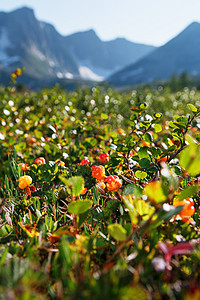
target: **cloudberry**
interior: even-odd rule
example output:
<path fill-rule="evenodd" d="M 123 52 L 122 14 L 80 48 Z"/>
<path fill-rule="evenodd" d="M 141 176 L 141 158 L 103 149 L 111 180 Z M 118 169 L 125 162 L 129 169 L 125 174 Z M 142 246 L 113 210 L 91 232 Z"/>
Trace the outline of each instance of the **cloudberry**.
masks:
<path fill-rule="evenodd" d="M 179 201 L 179 200 L 175 198 L 173 201 L 173 206 L 178 206 L 183 205 L 183 209 L 179 212 L 178 216 L 185 222 L 188 222 L 190 217 L 194 214 L 195 210 L 194 205 L 194 200 L 192 198 L 188 198 L 181 201 Z"/>
<path fill-rule="evenodd" d="M 167 161 L 167 156 L 166 156 L 164 157 L 163 157 L 159 159 L 158 158 L 158 162 L 162 162 L 166 163 Z"/>
<path fill-rule="evenodd" d="M 104 190 L 106 187 L 105 183 L 103 182 L 105 181 L 99 180 L 96 185 L 97 188 L 100 189 Z"/>
<path fill-rule="evenodd" d="M 82 159 L 82 160 L 78 165 L 82 166 L 87 165 L 91 164 L 89 163 L 91 162 L 87 159 Z"/>
<path fill-rule="evenodd" d="M 100 154 L 100 156 L 98 158 L 98 160 L 99 162 L 104 164 L 108 162 L 110 158 L 110 156 L 108 154 L 104 153 Z"/>
<path fill-rule="evenodd" d="M 24 189 L 29 186 L 32 182 L 32 178 L 30 176 L 24 175 L 25 176 L 21 176 L 19 179 L 19 185 L 18 185 L 20 189 Z"/>
<path fill-rule="evenodd" d="M 28 140 L 29 145 L 30 144 L 33 144 L 37 142 L 36 138 L 32 137 Z"/>
<path fill-rule="evenodd" d="M 112 191 L 113 192 L 118 191 L 118 190 L 122 185 L 122 178 L 121 180 L 118 176 L 114 175 L 111 175 L 106 178 L 107 183 L 107 187 L 108 191 Z"/>
<path fill-rule="evenodd" d="M 83 195 L 87 192 L 87 188 L 83 187 L 83 188 L 80 194 Z"/>
<path fill-rule="evenodd" d="M 47 163 L 46 162 L 44 157 L 40 157 L 36 159 L 35 159 L 34 163 L 38 164 L 37 165 L 43 164 Z"/>
<path fill-rule="evenodd" d="M 20 169 L 21 167 L 24 172 L 27 170 L 28 165 L 25 163 L 19 163 L 18 165 Z"/>
<path fill-rule="evenodd" d="M 100 180 L 104 179 L 105 175 L 105 169 L 104 167 L 100 165 L 98 166 L 94 165 L 93 167 L 92 165 L 92 176 L 97 179 Z"/>

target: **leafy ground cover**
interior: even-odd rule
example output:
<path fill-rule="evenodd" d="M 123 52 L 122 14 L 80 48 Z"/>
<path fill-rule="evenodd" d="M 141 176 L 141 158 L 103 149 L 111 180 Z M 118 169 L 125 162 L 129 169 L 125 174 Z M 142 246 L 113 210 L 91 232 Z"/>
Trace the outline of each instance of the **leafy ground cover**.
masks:
<path fill-rule="evenodd" d="M 148 90 L 134 90 L 128 93 L 120 93 L 109 88 L 87 88 L 68 93 L 58 87 L 51 89 L 44 89 L 36 93 L 31 91 L 17 92 L 15 87 L 1 87 L 0 92 L 0 165 L 1 169 L 0 176 L 0 299 L 113 299 L 200 299 L 199 273 L 200 263 L 199 238 L 200 227 L 199 212 L 200 136 L 199 132 L 200 124 L 200 93 L 194 90 L 185 89 L 176 93 L 170 93 L 168 89 Z"/>

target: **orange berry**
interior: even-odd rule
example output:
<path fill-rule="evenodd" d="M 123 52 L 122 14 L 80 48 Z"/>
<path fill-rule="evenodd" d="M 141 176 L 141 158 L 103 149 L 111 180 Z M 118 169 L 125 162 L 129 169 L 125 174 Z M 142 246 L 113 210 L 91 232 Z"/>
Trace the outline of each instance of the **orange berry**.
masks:
<path fill-rule="evenodd" d="M 46 162 L 44 157 L 40 157 L 36 159 L 35 159 L 34 163 L 38 164 L 37 165 L 43 164 L 47 163 Z"/>
<path fill-rule="evenodd" d="M 150 145 L 150 143 L 149 142 L 145 142 L 145 140 L 142 144 L 143 148 L 144 146 L 149 147 Z"/>
<path fill-rule="evenodd" d="M 94 165 L 93 167 L 92 165 L 92 176 L 97 179 L 100 180 L 104 179 L 105 175 L 105 168 L 102 166 L 101 165 L 99 166 Z"/>
<path fill-rule="evenodd" d="M 16 76 L 21 76 L 22 74 L 22 72 L 20 68 L 17 68 L 15 71 Z"/>
<path fill-rule="evenodd" d="M 99 189 L 103 189 L 103 191 L 106 187 L 105 183 L 103 182 L 105 181 L 99 180 L 96 185 L 97 188 Z"/>
<path fill-rule="evenodd" d="M 123 135 L 125 133 L 123 129 L 122 128 L 118 128 L 117 130 L 119 134 Z"/>
<path fill-rule="evenodd" d="M 178 206 L 183 205 L 183 209 L 179 212 L 178 216 L 185 222 L 187 222 L 192 215 L 193 215 L 195 211 L 194 204 L 194 200 L 192 198 L 188 198 L 181 201 L 179 201 L 179 200 L 175 198 L 173 201 L 173 206 Z"/>
<path fill-rule="evenodd" d="M 163 157 L 159 159 L 158 158 L 158 162 L 162 162 L 166 163 L 167 161 L 167 156 L 166 156 L 164 157 Z"/>
<path fill-rule="evenodd" d="M 28 185 L 25 189 L 24 193 L 28 195 L 29 197 L 31 195 L 31 191 Z"/>
<path fill-rule="evenodd" d="M 83 195 L 87 192 L 87 188 L 83 188 L 80 194 Z"/>
<path fill-rule="evenodd" d="M 100 154 L 99 158 L 98 156 L 98 160 L 100 163 L 104 163 L 104 164 L 108 162 L 110 158 L 111 157 L 107 154 L 105 153 L 101 153 L 103 154 Z"/>
<path fill-rule="evenodd" d="M 114 175 L 111 175 L 106 178 L 107 183 L 107 187 L 108 191 L 112 191 L 113 192 L 118 191 L 118 190 L 122 185 L 122 178 L 121 180 L 118 176 Z"/>
<path fill-rule="evenodd" d="M 32 182 L 32 178 L 30 176 L 24 175 L 25 176 L 21 176 L 19 179 L 19 183 L 18 185 L 20 189 L 24 189 L 29 186 Z"/>
<path fill-rule="evenodd" d="M 20 169 L 22 166 L 22 170 L 25 172 L 27 169 L 28 165 L 25 163 L 19 163 L 18 165 Z"/>
<path fill-rule="evenodd" d="M 192 126 L 191 131 L 195 133 L 198 129 L 197 127 L 193 127 Z"/>
<path fill-rule="evenodd" d="M 129 153 L 129 156 L 133 156 L 134 154 L 135 153 L 131 150 Z"/>
<path fill-rule="evenodd" d="M 37 140 L 33 137 L 31 137 L 28 141 L 29 144 L 33 144 L 37 142 Z"/>
<path fill-rule="evenodd" d="M 82 160 L 78 165 L 82 166 L 87 165 L 91 164 L 89 163 L 91 162 L 87 159 L 82 159 Z"/>
<path fill-rule="evenodd" d="M 55 162 L 59 164 L 61 166 L 65 166 L 65 163 L 64 162 L 60 160 L 56 160 Z"/>

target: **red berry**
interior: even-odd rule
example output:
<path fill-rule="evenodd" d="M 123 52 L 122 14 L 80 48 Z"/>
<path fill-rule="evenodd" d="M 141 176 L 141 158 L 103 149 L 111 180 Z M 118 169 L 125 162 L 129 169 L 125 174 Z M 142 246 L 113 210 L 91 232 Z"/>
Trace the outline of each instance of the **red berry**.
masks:
<path fill-rule="evenodd" d="M 166 156 L 164 157 L 163 157 L 159 159 L 158 158 L 158 162 L 162 162 L 166 163 L 167 161 L 167 156 Z"/>
<path fill-rule="evenodd" d="M 118 176 L 114 175 L 111 175 L 106 178 L 107 183 L 107 187 L 108 191 L 112 191 L 113 192 L 118 191 L 118 190 L 122 185 L 122 178 L 121 180 Z"/>
<path fill-rule="evenodd" d="M 87 188 L 84 188 L 84 186 L 80 194 L 83 195 L 87 192 Z"/>
<path fill-rule="evenodd" d="M 22 166 L 22 170 L 25 172 L 27 169 L 28 165 L 25 163 L 19 163 L 18 165 L 20 169 Z"/>
<path fill-rule="evenodd" d="M 92 165 L 92 176 L 97 179 L 100 180 L 104 179 L 105 175 L 105 168 L 102 166 L 101 165 L 99 166 L 94 165 L 93 167 Z"/>
<path fill-rule="evenodd" d="M 33 137 L 31 137 L 28 141 L 29 144 L 34 144 L 38 141 Z"/>
<path fill-rule="evenodd" d="M 100 156 L 98 158 L 98 160 L 99 162 L 104 164 L 108 162 L 110 158 L 110 156 L 108 154 L 104 153 L 100 154 Z"/>
<path fill-rule="evenodd" d="M 91 162 L 87 159 L 82 159 L 82 160 L 78 165 L 82 166 L 87 165 L 91 164 L 89 163 Z"/>
<path fill-rule="evenodd" d="M 38 164 L 37 165 L 43 164 L 47 163 L 46 162 L 44 157 L 40 157 L 36 159 L 35 159 L 34 163 Z"/>
<path fill-rule="evenodd" d="M 178 215 L 179 215 L 181 219 L 185 222 L 188 222 L 189 218 L 193 215 L 195 211 L 194 204 L 194 200 L 192 198 L 188 198 L 186 199 L 185 199 L 181 201 L 177 200 L 179 199 L 174 199 L 173 204 L 174 206 L 178 206 L 183 205 L 183 209 L 180 211 Z"/>

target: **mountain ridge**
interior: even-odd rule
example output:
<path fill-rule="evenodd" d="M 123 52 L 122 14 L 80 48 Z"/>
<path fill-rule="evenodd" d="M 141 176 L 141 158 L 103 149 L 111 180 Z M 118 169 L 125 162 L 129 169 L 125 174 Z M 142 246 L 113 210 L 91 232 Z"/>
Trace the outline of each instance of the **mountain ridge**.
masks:
<path fill-rule="evenodd" d="M 43 78 L 48 79 L 84 79 L 89 79 L 102 80 L 107 76 L 117 70 L 145 55 L 154 49 L 154 46 L 142 45 L 140 50 L 140 44 L 138 44 L 121 39 L 112 41 L 102 41 L 92 29 L 84 32 L 80 32 L 65 36 L 61 35 L 52 24 L 40 21 L 35 17 L 34 10 L 25 6 L 10 12 L 0 12 L 0 69 L 8 72 L 12 72 L 14 68 L 25 66 L 27 75 L 38 80 Z M 135 46 L 137 49 L 132 51 Z"/>
<path fill-rule="evenodd" d="M 173 73 L 177 73 L 179 75 L 185 71 L 192 75 L 196 75 L 200 74 L 200 55 L 199 57 L 200 49 L 200 23 L 194 22 L 190 24 L 182 31 L 176 36 L 162 46 L 156 49 L 146 56 L 135 63 L 130 65 L 115 73 L 110 76 L 108 80 L 111 84 L 119 86 L 137 84 L 141 83 L 150 82 L 157 79 L 166 79 L 173 75 Z"/>

